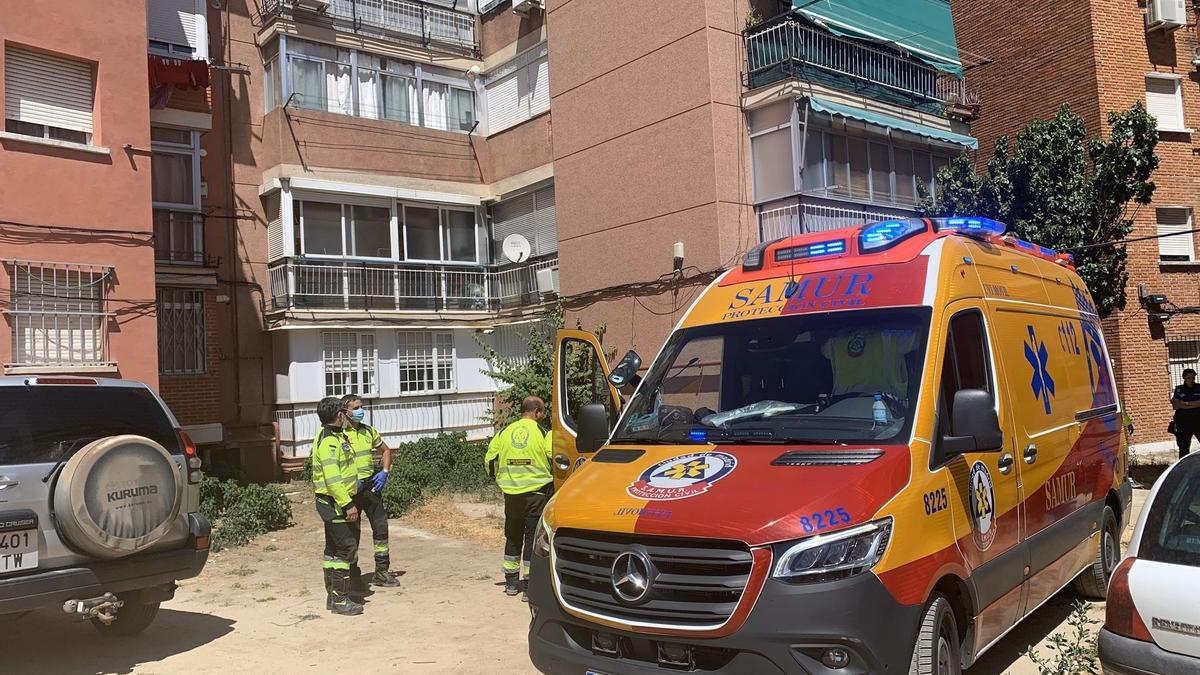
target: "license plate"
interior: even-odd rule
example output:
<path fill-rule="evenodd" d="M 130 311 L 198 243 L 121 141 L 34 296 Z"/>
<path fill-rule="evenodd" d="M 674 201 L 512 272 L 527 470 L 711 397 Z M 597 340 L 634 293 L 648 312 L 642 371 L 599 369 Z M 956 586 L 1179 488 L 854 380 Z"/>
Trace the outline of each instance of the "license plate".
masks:
<path fill-rule="evenodd" d="M 38 568 L 39 529 L 37 515 L 28 509 L 19 511 L 0 512 L 0 574 Z"/>

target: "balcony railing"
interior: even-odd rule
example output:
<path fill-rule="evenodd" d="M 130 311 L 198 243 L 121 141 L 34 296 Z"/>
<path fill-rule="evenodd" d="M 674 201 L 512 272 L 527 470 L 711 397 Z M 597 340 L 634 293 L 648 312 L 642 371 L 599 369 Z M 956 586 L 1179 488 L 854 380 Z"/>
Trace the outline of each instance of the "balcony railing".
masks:
<path fill-rule="evenodd" d="M 956 84 L 962 79 L 942 72 L 932 66 L 891 51 L 870 46 L 855 40 L 837 36 L 807 24 L 793 17 L 788 18 L 761 29 L 755 28 L 745 36 L 749 71 L 748 86 L 756 87 L 791 77 L 810 77 L 822 75 L 852 80 L 859 85 L 875 86 L 885 91 L 908 96 L 934 103 L 947 102 L 947 97 L 957 94 Z"/>
<path fill-rule="evenodd" d="M 892 212 L 862 208 L 842 207 L 823 204 L 803 203 L 762 210 L 759 214 L 760 240 L 766 242 L 796 235 L 835 229 L 911 215 L 899 210 Z"/>
<path fill-rule="evenodd" d="M 187 265 L 215 267 L 221 262 L 219 257 L 207 255 L 204 251 L 204 220 L 201 214 L 160 209 L 154 209 L 153 216 L 155 261 L 160 264 Z"/>
<path fill-rule="evenodd" d="M 424 46 L 440 46 L 474 54 L 479 50 L 475 32 L 475 19 L 473 15 L 409 0 L 330 0 L 327 9 L 318 13 L 304 8 L 293 0 L 263 0 L 262 9 L 264 16 L 281 15 L 306 16 L 346 24 L 352 30 L 378 34 L 383 37 L 401 36 L 420 41 Z"/>
<path fill-rule="evenodd" d="M 385 311 L 492 311 L 544 302 L 550 295 L 539 290 L 538 270 L 551 270 L 558 265 L 557 258 L 550 258 L 507 269 L 478 269 L 444 266 L 421 266 L 403 263 L 370 263 L 359 261 L 332 261 L 292 258 L 275 263 L 268 270 L 273 309 Z"/>

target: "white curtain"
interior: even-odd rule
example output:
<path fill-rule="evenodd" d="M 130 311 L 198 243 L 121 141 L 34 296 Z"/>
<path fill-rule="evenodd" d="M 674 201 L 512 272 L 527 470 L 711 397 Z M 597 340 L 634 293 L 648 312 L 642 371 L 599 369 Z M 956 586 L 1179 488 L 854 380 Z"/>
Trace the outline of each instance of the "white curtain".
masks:
<path fill-rule="evenodd" d="M 359 68 L 358 76 L 359 116 L 375 120 L 380 118 L 381 82 L 380 84 L 381 74 L 375 71 Z"/>
<path fill-rule="evenodd" d="M 388 75 L 383 75 L 383 103 L 384 107 L 383 116 L 387 119 L 407 123 L 414 123 L 414 103 L 416 96 L 415 79 Z"/>
<path fill-rule="evenodd" d="M 448 104 L 447 97 L 449 86 L 444 84 L 426 81 L 424 85 L 423 108 L 423 122 L 425 127 L 444 130 L 448 130 Z"/>
<path fill-rule="evenodd" d="M 325 62 L 328 111 L 341 114 L 349 115 L 353 114 L 353 103 L 351 87 L 351 71 L 350 66 L 331 62 Z"/>

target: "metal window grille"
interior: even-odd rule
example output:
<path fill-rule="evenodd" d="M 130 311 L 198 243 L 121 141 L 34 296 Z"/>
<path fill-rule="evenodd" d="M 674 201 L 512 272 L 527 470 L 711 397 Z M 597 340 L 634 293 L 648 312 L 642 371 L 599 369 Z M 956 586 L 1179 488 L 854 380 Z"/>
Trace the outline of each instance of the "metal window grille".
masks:
<path fill-rule="evenodd" d="M 343 396 L 347 394 L 355 394 L 366 397 L 376 395 L 377 352 L 373 333 L 335 332 L 322 332 L 322 346 L 326 396 Z"/>
<path fill-rule="evenodd" d="M 1169 387 L 1172 392 L 1176 386 L 1183 384 L 1183 371 L 1188 368 L 1200 371 L 1200 336 L 1174 337 L 1167 342 L 1168 354 Z"/>
<path fill-rule="evenodd" d="M 400 331 L 398 335 L 399 351 L 398 355 L 400 390 L 404 394 L 416 394 L 452 391 L 455 385 L 454 358 L 453 342 L 451 333 L 438 332 Z"/>
<path fill-rule="evenodd" d="M 11 328 L 13 366 L 101 366 L 112 365 L 108 358 L 105 300 L 107 287 L 111 280 L 112 267 L 66 263 L 9 260 L 12 302 L 8 311 Z"/>
<path fill-rule="evenodd" d="M 160 374 L 201 374 L 206 372 L 206 344 L 204 302 L 204 292 L 198 290 L 160 289 L 157 295 L 159 370 Z"/>

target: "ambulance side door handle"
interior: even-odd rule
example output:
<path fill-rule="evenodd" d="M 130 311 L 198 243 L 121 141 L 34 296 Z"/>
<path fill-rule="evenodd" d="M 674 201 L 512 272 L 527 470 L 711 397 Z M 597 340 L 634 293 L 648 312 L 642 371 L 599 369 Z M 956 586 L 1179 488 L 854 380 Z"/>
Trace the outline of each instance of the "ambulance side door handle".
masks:
<path fill-rule="evenodd" d="M 1010 453 L 1004 453 L 998 460 L 997 466 L 999 473 L 1006 475 L 1011 472 L 1014 464 L 1014 456 Z"/>
<path fill-rule="evenodd" d="M 1023 454 L 1025 462 L 1028 464 L 1032 464 L 1036 461 L 1037 453 L 1037 449 L 1036 445 L 1030 444 L 1025 449 Z"/>

